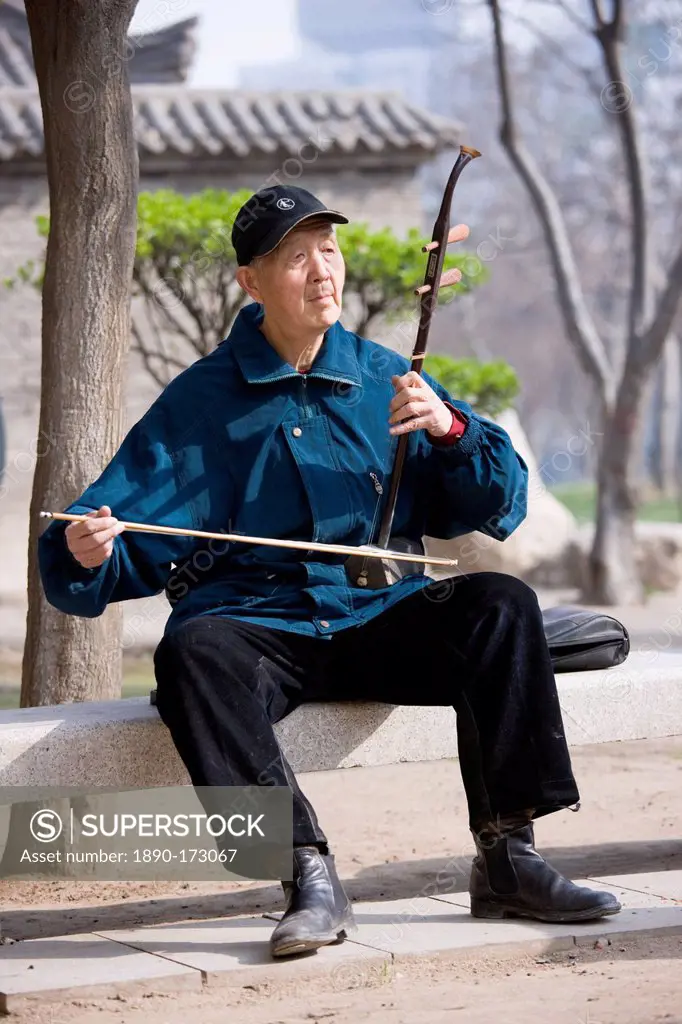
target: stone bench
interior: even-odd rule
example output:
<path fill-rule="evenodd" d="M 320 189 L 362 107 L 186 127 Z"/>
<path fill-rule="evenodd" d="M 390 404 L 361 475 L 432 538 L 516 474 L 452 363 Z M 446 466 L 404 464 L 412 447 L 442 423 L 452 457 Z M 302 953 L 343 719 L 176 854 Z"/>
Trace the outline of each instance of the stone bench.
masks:
<path fill-rule="evenodd" d="M 190 782 L 163 723 L 148 698 L 140 697 L 114 701 L 73 703 L 0 712 L 0 785 L 99 786 L 132 787 L 186 784 Z M 454 710 L 438 707 L 401 707 L 371 703 L 304 705 L 276 726 L 276 732 L 294 771 L 301 772 L 457 757 Z M 634 650 L 623 665 L 603 671 L 559 674 L 557 680 L 568 740 L 570 745 L 682 735 L 682 654 L 657 652 L 646 655 Z"/>

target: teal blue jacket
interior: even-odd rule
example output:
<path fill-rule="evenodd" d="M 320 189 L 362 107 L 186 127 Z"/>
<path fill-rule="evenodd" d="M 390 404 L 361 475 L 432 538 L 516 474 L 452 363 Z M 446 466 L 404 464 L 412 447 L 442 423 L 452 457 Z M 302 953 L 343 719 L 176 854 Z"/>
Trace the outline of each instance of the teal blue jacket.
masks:
<path fill-rule="evenodd" d="M 405 357 L 336 325 L 328 330 L 316 360 L 305 376 L 283 361 L 259 329 L 263 310 L 256 302 L 241 310 L 226 340 L 177 376 L 133 427 L 97 480 L 64 512 L 85 513 L 106 504 L 118 519 L 210 531 L 360 545 L 369 541 L 372 524 L 379 521 L 397 436 L 388 434 L 389 404 L 395 393 L 390 375 L 406 373 L 411 363 Z M 97 569 L 84 569 L 70 554 L 64 536 L 66 522 L 53 521 L 39 539 L 39 566 L 47 600 L 66 614 L 98 617 L 109 603 L 165 593 L 171 606 L 166 633 L 191 617 L 209 613 L 239 618 L 281 629 L 322 637 L 364 622 L 431 581 L 423 572 L 408 575 L 384 589 L 365 589 L 349 584 L 344 567 L 346 556 L 257 545 L 127 531 L 116 537 L 112 555 Z M 474 413 L 469 404 L 455 399 L 426 373 L 424 377 L 441 398 L 463 413 L 469 422 L 457 444 L 447 447 L 432 442 L 424 429 L 410 434 L 392 534 L 418 540 L 425 536 L 448 539 L 476 530 L 503 541 L 526 516 L 527 468 L 502 427 Z"/>

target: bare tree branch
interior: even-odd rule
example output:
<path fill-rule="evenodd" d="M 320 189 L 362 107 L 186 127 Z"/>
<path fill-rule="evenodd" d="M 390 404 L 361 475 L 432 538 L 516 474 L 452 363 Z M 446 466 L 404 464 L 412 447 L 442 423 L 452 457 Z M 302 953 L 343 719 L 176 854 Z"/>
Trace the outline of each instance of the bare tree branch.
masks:
<path fill-rule="evenodd" d="M 590 27 L 588 23 L 583 20 L 569 5 L 566 0 L 541 0 L 549 5 L 554 8 L 558 7 L 571 22 L 583 31 L 590 31 Z M 535 0 L 536 3 L 542 1 L 540 0 Z"/>
<path fill-rule="evenodd" d="M 219 281 L 218 290 L 221 297 L 221 303 L 218 318 L 220 338 L 216 338 L 216 345 L 227 336 L 228 330 L 239 311 L 249 298 L 240 288 L 236 287 L 236 279 L 234 273 L 227 274 L 223 272 Z M 230 298 L 230 294 L 234 294 L 234 298 Z"/>
<path fill-rule="evenodd" d="M 165 344 L 163 335 L 156 329 L 156 337 L 160 348 L 158 352 L 146 348 L 151 358 L 158 357 L 169 370 L 169 380 L 171 375 L 170 370 L 181 371 L 186 369 L 186 363 L 169 352 Z M 136 321 L 133 325 L 138 332 L 140 347 L 136 350 L 141 351 L 145 344 L 141 328 Z"/>
<path fill-rule="evenodd" d="M 216 261 L 199 280 L 187 267 L 181 270 L 173 266 L 172 260 L 158 253 L 154 261 L 138 261 L 134 269 L 134 281 L 137 293 L 143 300 L 148 327 L 154 338 L 145 340 L 138 324 L 134 338 L 135 350 L 139 352 L 146 368 L 156 383 L 163 387 L 168 382 L 173 371 L 185 369 L 192 357 L 183 362 L 169 353 L 164 342 L 164 334 L 174 336 L 199 357 L 206 355 L 225 337 L 239 310 L 244 304 L 246 297 L 236 285 L 234 269 Z M 175 303 L 166 301 L 166 290 L 175 297 Z M 164 369 L 159 371 L 158 362 Z"/>
<path fill-rule="evenodd" d="M 595 21 L 600 29 L 601 28 L 608 24 L 604 15 L 602 5 L 602 0 L 590 0 Z"/>
<path fill-rule="evenodd" d="M 680 246 L 668 272 L 664 286 L 659 296 L 655 314 L 649 328 L 640 340 L 637 353 L 642 366 L 648 367 L 659 357 L 668 333 L 671 329 L 676 314 L 679 307 L 682 294 L 682 246 Z"/>
<path fill-rule="evenodd" d="M 605 97 L 603 105 L 609 115 L 616 118 L 616 126 L 620 135 L 629 191 L 632 220 L 631 237 L 631 249 L 632 257 L 630 298 L 628 320 L 628 347 L 632 350 L 638 346 L 642 334 L 651 318 L 653 297 L 647 214 L 647 188 L 641 142 L 630 96 L 626 90 L 621 50 L 622 12 L 619 0 L 615 1 L 612 21 L 606 22 L 601 15 L 599 0 L 591 0 L 598 21 L 595 36 L 601 48 L 610 88 L 615 90 L 610 98 Z"/>
<path fill-rule="evenodd" d="M 500 96 L 503 110 L 501 140 L 529 194 L 546 236 L 561 309 L 571 341 L 596 384 L 606 382 L 599 392 L 601 439 L 598 446 L 596 528 L 586 567 L 586 596 L 593 603 L 613 604 L 627 593 L 629 602 L 641 600 L 643 592 L 641 572 L 634 556 L 637 496 L 633 481 L 633 458 L 640 435 L 642 403 L 653 364 L 660 355 L 679 307 L 682 290 L 682 246 L 678 249 L 667 275 L 660 272 L 650 253 L 646 219 L 650 209 L 645 178 L 648 150 L 639 142 L 638 125 L 625 82 L 621 49 L 624 30 L 623 0 L 589 0 L 594 19 L 594 32 L 612 90 L 605 90 L 601 102 L 607 113 L 618 117 L 617 130 L 625 168 L 624 180 L 628 198 L 628 250 L 611 252 L 610 273 L 616 279 L 627 277 L 624 316 L 614 291 L 610 288 L 607 303 L 599 303 L 599 317 L 624 323 L 619 342 L 624 354 L 607 361 L 605 357 L 606 331 L 599 332 L 587 312 L 567 231 L 568 223 L 553 192 L 518 139 L 512 109 L 500 12 L 500 0 L 487 0 L 493 17 Z M 617 265 L 626 258 L 628 275 Z M 655 313 L 653 309 L 656 291 L 660 290 Z M 581 323 L 581 310 L 587 319 Z"/>
<path fill-rule="evenodd" d="M 141 334 L 136 338 L 143 356 L 146 352 L 150 359 L 157 358 L 170 370 L 169 365 L 172 357 L 166 355 L 161 329 L 154 314 L 158 312 L 159 306 L 154 303 L 150 303 L 147 307 L 147 321 L 154 334 L 155 344 L 155 349 L 147 349 L 144 344 Z M 166 384 L 170 380 L 170 373 Z M 185 369 L 184 364 L 180 368 Z"/>
<path fill-rule="evenodd" d="M 226 336 L 226 332 L 232 320 L 231 312 L 232 310 L 232 304 L 229 299 L 229 285 L 224 279 L 224 275 L 221 274 L 221 278 L 219 285 L 220 306 L 218 312 L 218 317 L 219 331 L 221 335 L 221 340 Z"/>
<path fill-rule="evenodd" d="M 601 96 L 602 89 L 589 68 L 580 65 L 571 58 L 565 46 L 559 44 L 533 22 L 520 14 L 513 12 L 507 16 L 512 20 L 528 29 L 557 60 L 584 80 L 593 96 L 599 100 Z"/>
<path fill-rule="evenodd" d="M 136 271 L 135 278 L 146 305 L 150 322 L 154 319 L 153 313 L 164 318 L 167 327 L 179 337 L 185 340 L 194 350 L 198 350 L 193 335 L 173 316 L 167 304 L 161 301 L 158 285 L 166 282 L 155 279 L 154 271 L 149 276 L 146 270 L 141 267 Z"/>
<path fill-rule="evenodd" d="M 152 362 L 152 357 L 159 355 L 150 351 L 146 346 L 143 341 L 141 332 L 133 319 L 131 322 L 131 332 L 133 340 L 131 350 L 138 352 L 141 356 L 146 370 L 158 386 L 162 389 L 169 383 L 170 377 L 170 373 L 165 377 L 158 372 Z"/>
<path fill-rule="evenodd" d="M 493 20 L 497 71 L 502 110 L 501 141 L 527 189 L 545 235 L 556 281 L 560 305 L 567 333 L 586 371 L 598 386 L 605 404 L 610 405 L 615 396 L 615 376 L 601 339 L 586 304 L 565 222 L 556 198 L 534 159 L 517 138 L 508 73 L 506 49 L 502 29 L 499 0 L 488 0 Z"/>
<path fill-rule="evenodd" d="M 173 322 L 181 333 L 200 356 L 206 355 L 210 348 L 207 337 L 209 333 L 209 327 L 205 320 L 204 313 L 205 307 L 197 295 L 196 283 L 192 274 L 186 269 L 179 271 L 158 256 L 154 270 L 172 291 L 169 281 L 180 290 L 182 307 L 195 323 L 198 331 L 194 335 L 180 326 L 178 321 L 171 316 L 165 304 L 159 306 L 168 320 Z"/>
<path fill-rule="evenodd" d="M 193 276 L 187 269 L 179 271 L 168 263 L 158 258 L 155 269 L 159 276 L 168 286 L 170 281 L 180 289 L 182 306 L 197 325 L 198 333 L 194 336 L 183 330 L 184 335 L 198 354 L 202 356 L 207 354 L 208 348 L 206 341 L 208 327 L 204 319 L 204 311 L 201 302 L 197 300 L 196 287 L 190 297 L 190 290 L 195 284 Z M 164 313 L 168 314 L 167 308 L 163 307 Z"/>
<path fill-rule="evenodd" d="M 614 0 L 614 7 L 612 17 L 612 22 L 617 37 L 620 38 L 622 33 L 623 25 L 623 7 L 622 0 Z"/>

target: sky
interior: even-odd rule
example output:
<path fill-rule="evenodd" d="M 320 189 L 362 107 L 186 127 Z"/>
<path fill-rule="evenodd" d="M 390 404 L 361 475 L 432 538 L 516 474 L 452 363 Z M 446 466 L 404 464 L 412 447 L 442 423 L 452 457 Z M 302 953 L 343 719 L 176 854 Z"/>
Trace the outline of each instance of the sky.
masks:
<path fill-rule="evenodd" d="M 236 86 L 238 66 L 289 59 L 297 54 L 298 43 L 294 20 L 295 0 L 258 0 L 257 5 L 239 0 L 235 3 L 224 0 L 139 0 L 131 27 L 132 31 L 138 33 L 152 30 L 198 14 L 200 19 L 197 35 L 197 50 L 188 82 L 192 87 L 217 87 L 228 88 Z"/>

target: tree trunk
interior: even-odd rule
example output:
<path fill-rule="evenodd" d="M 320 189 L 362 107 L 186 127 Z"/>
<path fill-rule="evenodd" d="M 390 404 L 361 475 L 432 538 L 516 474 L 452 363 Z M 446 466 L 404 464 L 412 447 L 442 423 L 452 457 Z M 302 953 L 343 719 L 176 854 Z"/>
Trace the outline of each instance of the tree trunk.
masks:
<path fill-rule="evenodd" d="M 665 487 L 664 458 L 664 422 L 665 376 L 665 361 L 662 357 L 655 369 L 653 383 L 646 417 L 645 436 L 646 440 L 645 461 L 646 478 L 650 484 L 661 493 Z"/>
<path fill-rule="evenodd" d="M 624 376 L 614 407 L 605 411 L 602 417 L 603 437 L 599 452 L 596 526 L 592 549 L 588 561 L 588 577 L 583 594 L 585 602 L 604 605 L 640 603 L 645 597 L 636 563 L 636 547 L 635 528 L 637 501 L 631 477 L 639 410 L 642 399 L 643 381 L 635 371 Z"/>
<path fill-rule="evenodd" d="M 679 396 L 678 344 L 676 336 L 672 334 L 667 338 L 659 361 L 655 369 L 653 385 L 647 414 L 646 433 L 646 474 L 649 481 L 661 494 L 672 495 L 675 489 L 675 454 L 676 412 L 679 406 Z"/>
<path fill-rule="evenodd" d="M 675 451 L 675 485 L 678 519 L 682 521 L 682 332 L 676 339 L 678 347 L 678 361 L 677 365 L 678 377 L 678 393 L 680 399 L 677 409 L 676 440 Z"/>
<path fill-rule="evenodd" d="M 133 112 L 125 59 L 127 31 L 137 0 L 25 0 L 43 114 L 51 222 L 47 248 L 43 296 L 40 437 L 48 439 L 36 465 L 30 513 L 27 637 L 24 650 L 21 707 L 121 696 L 120 610 L 116 605 L 94 621 L 62 614 L 47 603 L 41 585 L 36 558 L 41 509 L 60 510 L 75 500 L 100 473 L 121 442 L 122 366 L 129 342 L 130 288 L 135 245 L 138 164 L 133 132 Z"/>
<path fill-rule="evenodd" d="M 664 492 L 666 496 L 674 498 L 676 491 L 676 451 L 678 418 L 682 393 L 680 389 L 680 368 L 679 364 L 680 350 L 676 333 L 672 332 L 666 340 L 663 356 L 665 365 L 664 401 L 665 407 L 663 415 L 663 470 Z"/>

